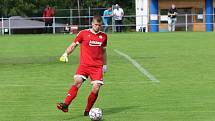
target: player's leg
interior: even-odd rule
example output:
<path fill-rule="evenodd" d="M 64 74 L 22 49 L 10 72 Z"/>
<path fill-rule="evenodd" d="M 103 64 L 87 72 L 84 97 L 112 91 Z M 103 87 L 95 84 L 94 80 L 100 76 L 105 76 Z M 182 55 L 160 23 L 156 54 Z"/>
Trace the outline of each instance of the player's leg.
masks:
<path fill-rule="evenodd" d="M 103 84 L 102 73 L 102 67 L 98 67 L 100 68 L 91 68 L 90 71 L 91 69 L 90 75 L 92 87 L 92 89 L 88 97 L 88 99 L 84 114 L 84 116 L 88 116 L 89 114 L 90 109 L 91 109 L 96 101 L 97 98 L 99 93 L 100 88 Z"/>
<path fill-rule="evenodd" d="M 53 21 L 51 20 L 49 20 L 48 23 L 47 28 L 48 26 L 47 31 L 47 33 L 52 33 L 53 28 L 52 23 L 53 25 Z"/>
<path fill-rule="evenodd" d="M 122 32 L 123 27 L 122 20 L 119 20 L 119 26 L 120 24 L 119 28 L 119 32 Z"/>
<path fill-rule="evenodd" d="M 172 26 L 171 28 L 172 25 L 171 24 L 171 19 L 172 18 L 168 17 L 168 29 L 170 33 L 171 31 Z"/>
<path fill-rule="evenodd" d="M 115 20 L 116 30 L 116 32 L 119 32 L 119 21 L 117 20 Z"/>
<path fill-rule="evenodd" d="M 77 95 L 78 90 L 81 86 L 83 82 L 83 78 L 79 76 L 74 76 L 74 82 L 69 90 L 65 99 L 64 103 L 57 103 L 57 108 L 63 111 L 64 112 L 68 112 L 68 108 L 71 103 L 75 98 Z"/>
<path fill-rule="evenodd" d="M 49 27 L 49 33 L 53 33 L 53 27 L 54 29 L 53 24 L 53 20 L 50 20 Z"/>
<path fill-rule="evenodd" d="M 102 85 L 101 83 L 93 83 L 92 85 L 92 89 L 88 97 L 87 105 L 85 109 L 84 116 L 88 116 L 89 114 L 90 109 L 92 108 L 97 99 L 100 88 Z"/>
<path fill-rule="evenodd" d="M 69 90 L 65 100 L 64 103 L 57 103 L 57 108 L 63 111 L 64 112 L 68 112 L 68 107 L 70 104 L 75 98 L 77 94 L 78 90 L 81 86 L 83 82 L 83 81 L 87 79 L 87 73 L 85 71 L 85 67 L 81 66 L 79 66 L 76 72 L 76 75 L 74 77 L 74 81 L 70 89 Z"/>
<path fill-rule="evenodd" d="M 108 23 L 106 19 L 103 20 L 104 26 L 104 27 L 103 31 L 106 32 L 108 31 Z"/>
<path fill-rule="evenodd" d="M 103 30 L 106 34 L 108 31 L 108 25 L 104 25 L 104 30 Z"/>
<path fill-rule="evenodd" d="M 174 23 L 173 19 L 175 18 L 171 18 L 171 32 L 173 32 L 173 28 L 174 24 L 173 21 Z"/>
<path fill-rule="evenodd" d="M 73 99 L 76 97 L 78 90 L 81 86 L 83 82 L 83 78 L 79 76 L 74 76 L 74 82 L 69 90 L 65 100 L 64 103 L 69 106 Z"/>
<path fill-rule="evenodd" d="M 172 31 L 175 31 L 175 28 L 177 20 L 176 18 L 173 18 L 172 23 Z"/>
<path fill-rule="evenodd" d="M 47 33 L 48 29 L 48 23 L 46 19 L 45 24 L 44 33 Z"/>

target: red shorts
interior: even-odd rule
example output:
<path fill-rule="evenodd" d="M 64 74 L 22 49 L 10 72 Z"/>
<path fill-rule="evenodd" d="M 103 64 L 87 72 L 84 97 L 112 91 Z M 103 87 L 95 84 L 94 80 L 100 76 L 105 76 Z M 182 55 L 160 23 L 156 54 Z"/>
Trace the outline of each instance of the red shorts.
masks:
<path fill-rule="evenodd" d="M 96 83 L 104 84 L 103 81 L 103 77 L 102 66 L 98 66 L 96 67 L 84 65 L 79 65 L 79 66 L 76 71 L 76 73 L 74 77 L 78 77 L 76 76 L 83 78 L 85 81 L 89 76 L 91 80 L 92 85 L 94 83 Z"/>

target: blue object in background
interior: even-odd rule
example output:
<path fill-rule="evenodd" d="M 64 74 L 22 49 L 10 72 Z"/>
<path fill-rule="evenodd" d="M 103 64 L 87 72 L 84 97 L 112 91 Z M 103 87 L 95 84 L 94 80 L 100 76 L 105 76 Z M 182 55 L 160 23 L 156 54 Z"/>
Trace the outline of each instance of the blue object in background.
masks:
<path fill-rule="evenodd" d="M 213 31 L 213 0 L 205 0 L 205 7 L 206 11 L 205 9 L 206 13 L 206 32 L 210 32 Z"/>
<path fill-rule="evenodd" d="M 150 28 L 151 32 L 158 32 L 158 26 L 159 28 L 158 21 L 158 0 L 150 0 Z"/>

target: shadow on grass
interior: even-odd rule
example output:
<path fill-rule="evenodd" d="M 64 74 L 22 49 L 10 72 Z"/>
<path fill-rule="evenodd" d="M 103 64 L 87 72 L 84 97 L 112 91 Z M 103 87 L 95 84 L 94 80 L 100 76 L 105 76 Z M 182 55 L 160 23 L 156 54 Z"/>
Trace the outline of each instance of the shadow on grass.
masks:
<path fill-rule="evenodd" d="M 77 121 L 81 119 L 83 120 L 88 118 L 90 117 L 86 117 L 80 114 L 81 115 L 76 115 L 70 114 L 65 117 L 62 117 L 62 119 L 58 121 Z"/>
<path fill-rule="evenodd" d="M 118 113 L 123 112 L 127 110 L 133 109 L 139 107 L 137 106 L 126 106 L 122 107 L 118 107 L 104 108 L 103 111 L 104 115 L 108 115 Z"/>
<path fill-rule="evenodd" d="M 103 113 L 103 115 L 109 115 L 118 113 L 122 112 L 126 112 L 124 111 L 132 109 L 139 107 L 137 106 L 126 106 L 122 107 L 116 107 L 104 108 L 102 109 Z M 87 116 L 83 116 L 82 114 L 78 115 L 74 115 L 70 114 L 72 115 L 61 119 L 63 120 L 61 121 L 74 121 L 78 120 L 82 118 L 83 120 L 87 120 L 90 118 Z M 101 119 L 103 120 L 99 120 L 102 121 L 109 121 L 105 119 Z"/>
<path fill-rule="evenodd" d="M 0 65 L 4 64 L 5 66 L 5 64 L 12 65 L 30 64 L 55 64 L 60 63 L 58 64 L 63 63 L 59 61 L 59 56 L 31 56 L 29 55 L 27 56 L 19 57 L 21 56 L 13 57 L 1 57 L 0 64 Z M 72 62 L 73 64 L 77 64 L 79 63 L 78 59 L 74 59 Z M 68 62 L 71 63 L 71 61 Z"/>

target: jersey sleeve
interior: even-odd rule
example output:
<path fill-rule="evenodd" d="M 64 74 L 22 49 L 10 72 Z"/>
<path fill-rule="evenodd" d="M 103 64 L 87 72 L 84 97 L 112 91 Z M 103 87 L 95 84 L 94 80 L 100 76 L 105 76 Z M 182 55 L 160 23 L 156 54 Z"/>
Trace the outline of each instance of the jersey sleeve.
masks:
<path fill-rule="evenodd" d="M 82 43 L 83 39 L 83 31 L 80 31 L 77 35 L 73 42 L 77 44 L 78 44 Z"/>

